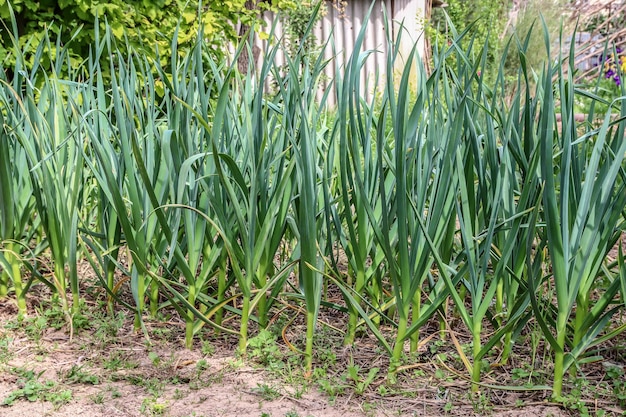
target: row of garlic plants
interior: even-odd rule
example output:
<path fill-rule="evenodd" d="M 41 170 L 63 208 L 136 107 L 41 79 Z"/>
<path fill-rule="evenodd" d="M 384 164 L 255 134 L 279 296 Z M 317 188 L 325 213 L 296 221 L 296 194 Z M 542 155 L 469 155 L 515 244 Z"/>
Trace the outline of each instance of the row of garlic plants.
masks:
<path fill-rule="evenodd" d="M 470 353 L 458 350 L 477 391 L 484 363 L 497 348 L 504 363 L 530 320 L 538 324 L 554 355 L 554 397 L 561 396 L 564 373 L 581 363 L 589 349 L 625 330 L 626 324 L 613 325 L 611 318 L 625 306 L 626 272 L 623 257 L 611 263 L 605 258 L 624 230 L 626 105 L 620 99 L 611 104 L 612 114 L 596 115 L 592 104 L 585 123 L 575 124 L 575 98 L 601 100 L 591 92 L 578 90 L 558 58 L 535 70 L 524 63 L 528 40 L 512 39 L 506 53 L 520 64 L 515 81 L 505 74 L 506 57 L 497 68 L 485 68 L 488 45 L 463 51 L 457 41 L 434 53 L 433 73 L 427 74 L 416 51 L 404 58 L 390 39 L 384 79 L 361 89 L 364 63 L 374 51 L 361 51 L 365 28 L 356 40 L 355 52 L 329 81 L 323 76 L 325 65 L 337 65 L 303 51 L 287 56 L 287 66 L 274 65 L 281 44 L 266 47 L 261 62 L 242 75 L 235 64 L 211 61 L 200 32 L 193 48 L 180 52 L 174 37 L 170 51 L 158 51 L 154 60 L 115 42 L 110 30 L 98 34 L 90 55 L 78 64 L 62 45 L 48 38 L 30 56 L 15 42 L 16 67 L 0 71 L 0 297 L 15 296 L 20 316 L 27 313 L 25 297 L 34 283 L 46 284 L 60 301 L 71 325 L 73 315 L 79 313 L 81 282 L 76 263 L 89 261 L 105 293 L 111 315 L 119 305 L 134 311 L 138 330 L 147 314 L 156 317 L 161 308 L 174 308 L 186 322 L 186 346 L 192 347 L 195 335 L 205 326 L 239 336 L 239 350 L 245 353 L 250 324 L 266 328 L 278 302 L 303 302 L 306 319 L 305 367 L 311 371 L 317 314 L 323 305 L 347 312 L 345 344 L 354 344 L 357 328 L 363 327 L 377 338 L 390 357 L 389 377 L 394 378 L 406 352 L 418 349 L 420 329 L 430 320 L 439 320 L 444 335 L 450 317 L 457 316 L 472 336 Z M 323 285 L 334 285 L 344 296 L 345 306 L 323 300 Z M 101 66 L 104 61 L 113 71 L 105 79 Z M 491 83 L 481 74 L 494 73 Z"/>

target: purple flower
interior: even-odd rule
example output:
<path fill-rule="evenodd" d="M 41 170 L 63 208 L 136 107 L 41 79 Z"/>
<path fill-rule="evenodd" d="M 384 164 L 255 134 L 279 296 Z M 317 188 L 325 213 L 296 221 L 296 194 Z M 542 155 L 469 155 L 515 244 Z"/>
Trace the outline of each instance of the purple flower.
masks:
<path fill-rule="evenodd" d="M 603 57 L 604 65 L 604 74 L 606 79 L 611 79 L 617 86 L 621 86 L 620 70 L 626 74 L 626 55 L 622 55 L 622 47 L 615 47 L 615 52 L 618 54 L 611 54 L 608 56 Z"/>

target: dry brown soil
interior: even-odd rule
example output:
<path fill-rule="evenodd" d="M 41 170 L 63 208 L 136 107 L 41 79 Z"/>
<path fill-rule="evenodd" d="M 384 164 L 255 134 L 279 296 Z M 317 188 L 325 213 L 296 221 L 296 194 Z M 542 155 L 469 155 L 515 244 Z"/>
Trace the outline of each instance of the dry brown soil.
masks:
<path fill-rule="evenodd" d="M 200 343 L 190 350 L 182 348 L 182 323 L 172 317 L 169 323 L 146 322 L 151 342 L 133 330 L 132 320 L 127 317 L 115 336 L 98 333 L 102 323 L 94 320 L 84 329 L 77 332 L 70 341 L 68 329 L 43 328 L 39 333 L 32 331 L 33 323 L 43 310 L 30 306 L 29 320 L 20 324 L 16 322 L 13 300 L 0 300 L 0 376 L 0 403 L 24 386 L 23 372 L 30 371 L 39 374 L 38 382 L 54 381 L 53 393 L 70 392 L 72 397 L 67 403 L 53 404 L 41 394 L 32 402 L 22 398 L 14 400 L 11 405 L 0 406 L 0 417 L 63 416 L 67 417 L 132 416 L 210 417 L 217 416 L 256 417 L 282 417 L 441 416 L 568 416 L 577 414 L 546 402 L 547 393 L 489 393 L 486 407 L 470 403 L 467 395 L 469 386 L 466 380 L 457 378 L 437 379 L 432 364 L 424 364 L 422 375 L 416 379 L 415 374 L 400 378 L 395 392 L 382 395 L 376 388 L 384 383 L 384 377 L 377 378 L 362 395 L 349 388 L 333 398 L 322 393 L 315 381 L 305 379 L 300 370 L 273 372 L 252 359 L 245 360 L 234 356 L 236 339 L 232 337 L 214 337 L 210 342 L 213 352 L 203 354 Z M 375 366 L 384 359 L 375 353 L 375 340 L 362 339 L 351 352 L 337 352 L 337 369 L 328 369 L 329 373 L 344 374 L 348 362 L 342 359 L 346 356 L 363 367 Z M 606 406 L 607 415 L 618 415 L 625 410 Z M 279 338 L 280 350 L 287 350 Z M 287 381 L 291 371 L 295 377 Z"/>

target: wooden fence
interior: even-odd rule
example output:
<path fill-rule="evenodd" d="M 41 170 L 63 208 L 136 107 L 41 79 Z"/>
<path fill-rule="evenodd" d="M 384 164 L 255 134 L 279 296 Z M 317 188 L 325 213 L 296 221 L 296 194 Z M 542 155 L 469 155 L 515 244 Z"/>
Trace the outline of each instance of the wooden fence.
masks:
<path fill-rule="evenodd" d="M 583 1 L 572 18 L 577 19 L 579 28 L 591 28 L 584 32 L 578 33 L 575 38 L 575 66 L 578 70 L 577 79 L 582 80 L 596 77 L 604 65 L 605 61 L 613 56 L 613 46 L 616 46 L 626 54 L 626 1 L 620 0 Z"/>
<path fill-rule="evenodd" d="M 387 52 L 387 45 L 383 9 L 391 21 L 392 39 L 398 39 L 399 31 L 403 30 L 399 46 L 401 59 L 398 65 L 404 67 L 402 58 L 406 58 L 416 43 L 418 52 L 422 57 L 426 55 L 423 24 L 426 3 L 432 0 L 392 0 L 385 2 L 377 0 L 369 17 L 366 29 L 362 51 L 374 51 L 365 62 L 361 79 L 361 92 L 368 88 L 370 95 L 373 89 L 375 74 L 379 75 L 379 86 L 385 81 Z M 325 75 L 328 79 L 334 78 L 337 69 L 341 70 L 347 59 L 354 51 L 355 41 L 365 23 L 367 14 L 372 4 L 370 0 L 349 0 L 343 4 L 343 8 L 337 8 L 335 2 L 326 0 L 326 12 L 312 31 L 318 45 L 329 44 L 322 52 L 325 59 L 334 59 L 326 68 Z M 261 40 L 257 35 L 256 42 L 259 51 L 263 51 L 269 42 L 276 42 L 283 34 L 283 28 L 279 19 L 275 23 L 276 17 L 273 13 L 267 13 L 263 16 L 269 29 L 276 23 L 274 39 Z M 280 66 L 285 65 L 285 56 L 281 53 L 276 56 L 276 63 Z"/>

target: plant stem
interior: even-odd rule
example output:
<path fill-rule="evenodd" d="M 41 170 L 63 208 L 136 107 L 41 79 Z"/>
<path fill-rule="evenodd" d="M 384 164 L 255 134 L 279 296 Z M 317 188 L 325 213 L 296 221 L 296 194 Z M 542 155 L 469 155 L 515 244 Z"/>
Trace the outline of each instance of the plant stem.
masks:
<path fill-rule="evenodd" d="M 9 271 L 2 271 L 0 274 L 0 299 L 1 299 L 7 296 L 8 292 L 8 285 L 10 278 L 8 272 Z"/>
<path fill-rule="evenodd" d="M 240 334 L 239 341 L 239 345 L 238 350 L 240 354 L 245 354 L 247 345 L 248 327 L 249 316 L 250 310 L 250 296 L 243 295 L 243 302 L 241 316 Z"/>
<path fill-rule="evenodd" d="M 15 246 L 9 243 L 5 256 L 6 259 L 11 266 L 11 272 L 15 294 L 18 306 L 18 318 L 21 318 L 27 314 L 27 309 L 26 305 L 25 294 L 23 291 L 23 284 L 21 274 L 21 270 L 20 259 L 14 250 L 15 250 Z"/>
<path fill-rule="evenodd" d="M 420 317 L 421 309 L 421 288 L 418 287 L 414 295 L 412 302 L 412 320 L 413 322 L 417 321 Z M 418 348 L 419 342 L 419 331 L 415 331 L 410 338 L 410 352 L 416 352 Z"/>
<path fill-rule="evenodd" d="M 158 283 L 156 279 L 152 279 L 150 283 L 150 314 L 154 319 L 157 315 L 158 310 L 159 288 Z"/>
<path fill-rule="evenodd" d="M 358 313 L 355 307 L 350 306 L 349 311 L 349 315 L 348 328 L 344 342 L 345 345 L 352 345 L 354 342 L 356 334 L 356 329 L 358 321 Z M 362 294 L 365 283 L 365 272 L 363 268 L 358 268 L 356 271 L 356 279 L 353 287 L 356 294 Z"/>
<path fill-rule="evenodd" d="M 555 352 L 554 367 L 554 376 L 552 397 L 557 400 L 561 398 L 564 373 L 564 351 L 567 322 L 568 314 L 564 312 L 559 311 L 557 318 L 556 337 L 557 346 L 554 347 Z"/>
<path fill-rule="evenodd" d="M 187 349 L 191 349 L 193 345 L 194 317 L 195 319 L 194 313 L 190 310 L 188 310 L 186 319 L 185 328 L 185 345 Z M 195 286 L 189 286 L 187 299 L 190 304 L 195 304 L 196 296 L 196 290 Z"/>
<path fill-rule="evenodd" d="M 106 267 L 106 275 L 107 285 L 110 290 L 114 292 L 115 284 L 115 273 L 116 267 L 113 262 L 109 261 L 105 263 Z M 114 315 L 114 302 L 115 302 L 113 297 L 109 295 L 107 298 L 107 309 L 108 313 L 112 316 Z"/>
<path fill-rule="evenodd" d="M 219 262 L 219 269 L 217 277 L 218 281 L 217 302 L 219 305 L 225 300 L 226 284 L 227 256 L 221 255 Z M 215 315 L 215 323 L 219 326 L 221 326 L 223 319 L 223 309 L 220 308 Z M 219 327 L 216 331 L 217 335 L 220 333 Z"/>
<path fill-rule="evenodd" d="M 496 317 L 496 321 L 499 326 L 501 326 L 503 321 L 502 317 L 504 310 L 504 279 L 500 278 L 497 284 L 496 295 L 495 305 Z"/>
<path fill-rule="evenodd" d="M 406 333 L 408 323 L 407 321 L 408 311 L 403 311 L 402 313 L 399 309 L 399 318 L 397 331 L 396 335 L 396 339 L 390 362 L 389 371 L 389 377 L 393 380 L 395 376 L 394 374 L 401 361 L 402 355 L 404 351 L 404 336 Z"/>
<path fill-rule="evenodd" d="M 576 346 L 581 342 L 585 329 L 583 328 L 583 324 L 588 313 L 589 313 L 588 302 L 588 297 L 584 295 L 577 297 L 576 309 L 574 327 L 573 345 Z"/>
<path fill-rule="evenodd" d="M 481 341 L 481 335 L 482 325 L 481 321 L 474 318 L 473 329 L 473 361 L 472 378 L 472 382 L 471 389 L 472 393 L 477 393 L 479 390 L 479 385 L 481 377 L 481 359 L 479 356 L 480 351 L 482 346 Z"/>
<path fill-rule="evenodd" d="M 307 328 L 306 337 L 305 360 L 305 366 L 306 374 L 310 376 L 312 372 L 312 361 L 313 343 L 315 330 L 316 316 L 315 311 L 307 311 Z"/>
<path fill-rule="evenodd" d="M 259 326 L 262 328 L 266 328 L 269 322 L 268 315 L 268 302 L 267 295 L 263 295 L 259 300 L 257 306 L 257 311 L 259 322 Z M 266 268 L 262 263 L 257 269 L 257 280 L 259 284 L 259 290 L 266 286 L 267 281 L 267 277 L 265 273 Z"/>
<path fill-rule="evenodd" d="M 513 331 L 511 330 L 506 333 L 504 337 L 502 354 L 500 363 L 502 364 L 506 364 L 507 363 L 512 351 L 512 337 Z"/>

